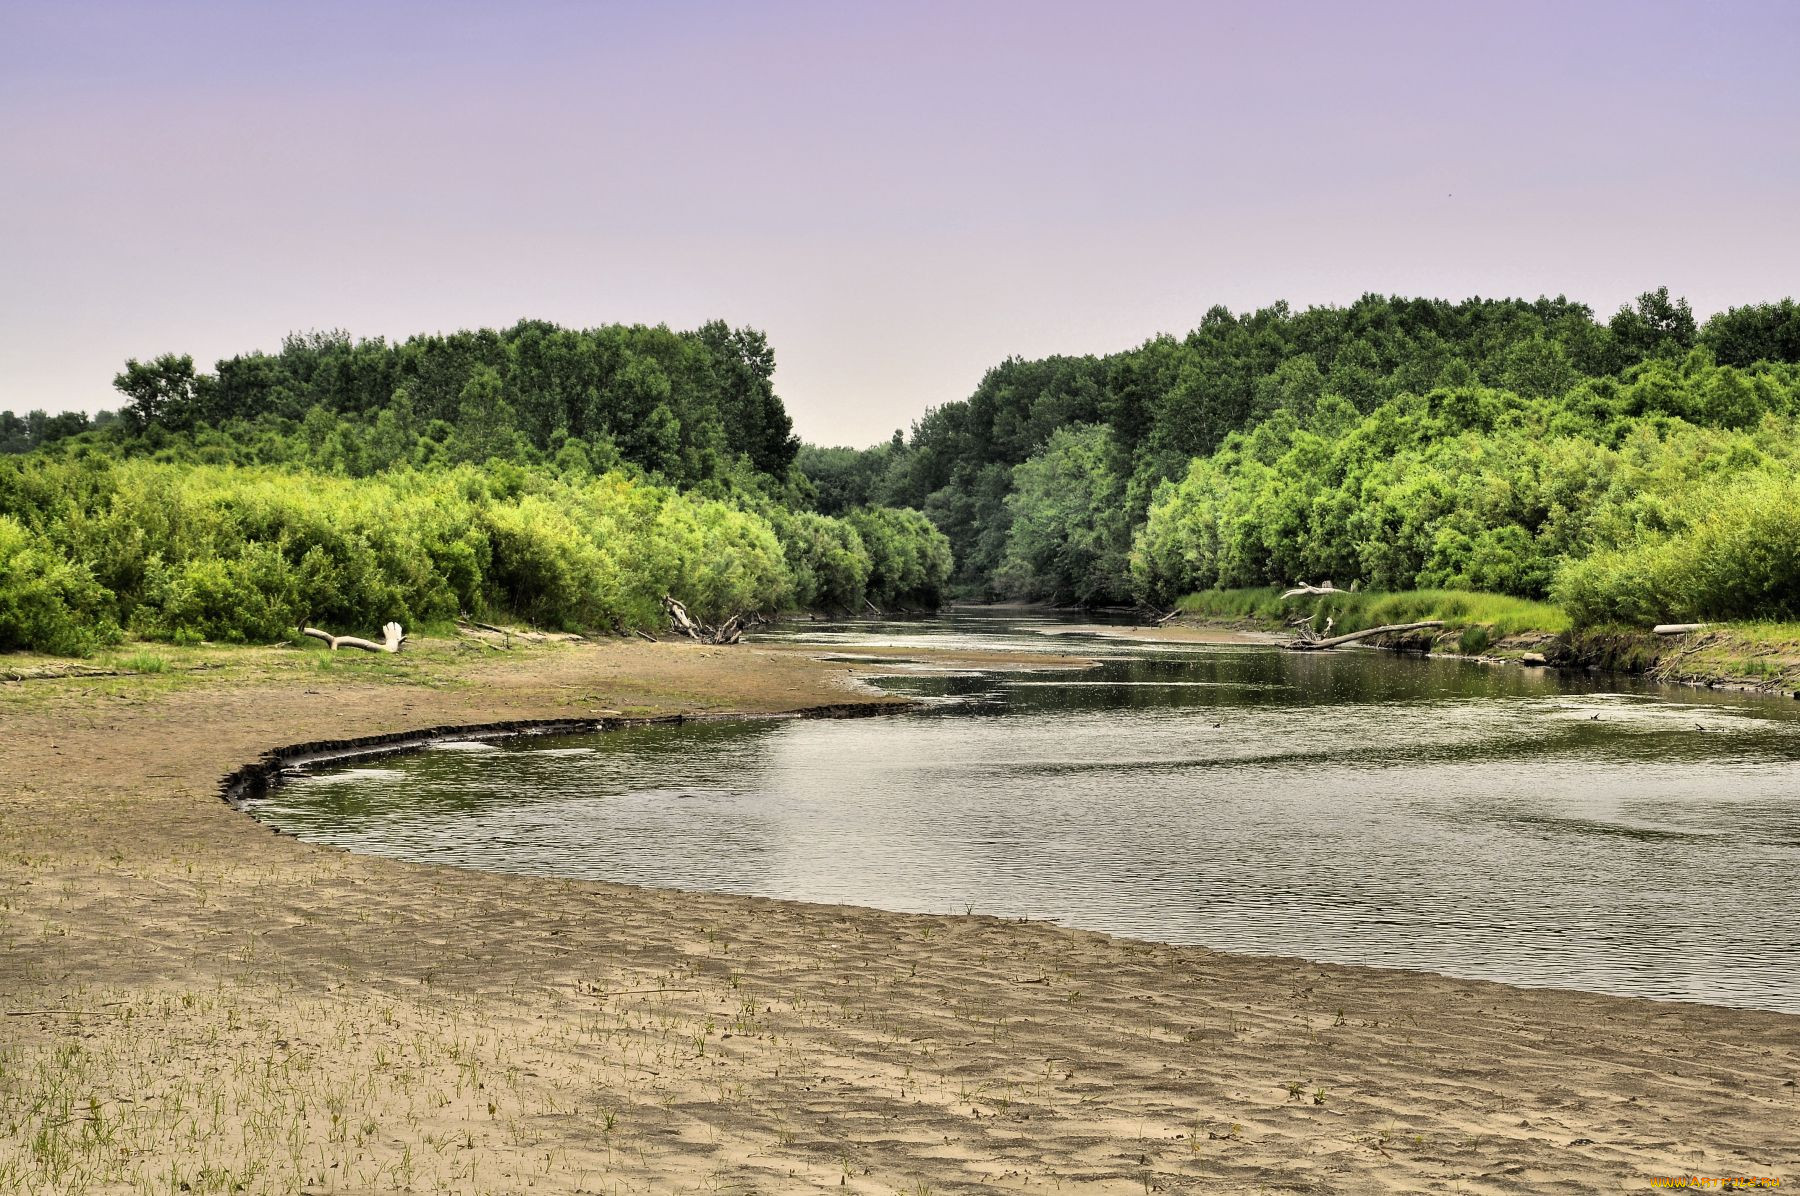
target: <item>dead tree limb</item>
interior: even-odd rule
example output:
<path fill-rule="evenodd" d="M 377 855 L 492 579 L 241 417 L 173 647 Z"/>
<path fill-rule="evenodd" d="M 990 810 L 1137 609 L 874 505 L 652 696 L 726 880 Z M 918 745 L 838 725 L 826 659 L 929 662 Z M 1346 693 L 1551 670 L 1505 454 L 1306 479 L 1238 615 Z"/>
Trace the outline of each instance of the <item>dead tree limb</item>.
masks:
<path fill-rule="evenodd" d="M 699 625 L 690 615 L 683 603 L 666 594 L 661 601 L 670 621 L 673 629 L 697 641 L 705 638 Z"/>
<path fill-rule="evenodd" d="M 1711 625 L 1707 623 L 1686 623 L 1684 624 L 1668 624 L 1658 625 L 1652 628 L 1652 633 L 1659 636 L 1674 635 L 1700 631 L 1708 629 Z"/>
<path fill-rule="evenodd" d="M 1306 583 L 1300 583 L 1281 594 L 1279 599 L 1286 600 L 1297 596 L 1308 595 L 1336 595 L 1351 592 L 1336 588 L 1330 580 L 1326 580 L 1322 585 L 1316 586 Z"/>
<path fill-rule="evenodd" d="M 405 638 L 401 625 L 397 622 L 389 622 L 383 626 L 385 641 L 381 643 L 353 636 L 335 636 L 328 632 L 303 626 L 300 632 L 305 636 L 325 641 L 333 652 L 342 647 L 351 647 L 373 652 L 398 653 Z"/>
<path fill-rule="evenodd" d="M 1412 623 L 1384 625 L 1333 637 L 1312 639 L 1301 638 L 1284 645 L 1291 650 L 1316 650 L 1327 649 L 1364 639 L 1386 634 L 1395 634 L 1431 628 L 1442 628 L 1443 620 L 1427 620 Z"/>

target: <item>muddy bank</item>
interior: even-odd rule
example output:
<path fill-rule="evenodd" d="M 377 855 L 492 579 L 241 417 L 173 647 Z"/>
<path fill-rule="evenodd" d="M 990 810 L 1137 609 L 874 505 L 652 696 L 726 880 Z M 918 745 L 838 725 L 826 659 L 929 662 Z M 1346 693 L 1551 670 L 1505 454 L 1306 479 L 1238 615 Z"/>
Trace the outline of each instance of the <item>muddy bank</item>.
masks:
<path fill-rule="evenodd" d="M 222 777 L 280 747 L 500 722 L 791 711 L 854 701 L 864 667 L 806 649 L 633 643 L 550 646 L 502 655 L 441 654 L 428 642 L 413 659 L 333 662 L 273 651 L 189 675 L 42 681 L 0 687 L 0 1191 L 387 1191 L 990 1191 L 1202 1191 L 1226 1185 L 1309 1192 L 1635 1190 L 1661 1175 L 1800 1175 L 1799 1018 L 1158 946 L 988 917 L 916 916 L 475 872 L 362 857 L 272 835 L 216 799 Z"/>

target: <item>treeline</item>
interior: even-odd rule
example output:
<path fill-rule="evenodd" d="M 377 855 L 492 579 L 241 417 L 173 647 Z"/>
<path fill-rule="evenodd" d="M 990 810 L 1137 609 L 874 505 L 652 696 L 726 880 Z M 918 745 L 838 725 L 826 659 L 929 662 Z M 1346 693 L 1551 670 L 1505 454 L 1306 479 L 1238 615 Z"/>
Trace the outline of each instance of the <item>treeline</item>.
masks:
<path fill-rule="evenodd" d="M 798 447 L 786 410 L 771 386 L 775 358 L 762 333 L 712 322 L 692 331 L 624 324 L 575 331 L 542 321 L 523 321 L 512 327 L 413 337 L 397 344 L 335 332 L 290 335 L 277 353 L 250 352 L 219 361 L 212 372 L 197 371 L 190 355 L 165 354 L 146 363 L 131 359 L 113 383 L 126 400 L 116 417 L 128 442 L 154 453 L 170 434 L 212 431 L 227 444 L 241 444 L 310 418 L 349 417 L 381 443 L 374 470 L 394 462 L 401 442 L 424 440 L 443 447 L 446 463 L 535 454 L 550 458 L 571 442 L 597 458 L 626 461 L 681 487 L 728 474 L 741 459 L 754 472 L 784 480 Z M 76 414 L 16 416 L 0 412 L 0 443 L 12 451 L 30 450 L 86 430 L 86 417 Z"/>
<path fill-rule="evenodd" d="M 803 447 L 798 459 L 825 511 L 875 501 L 919 507 L 947 532 L 957 552 L 959 586 L 981 594 L 1091 603 L 1167 600 L 1185 590 L 1325 577 L 1383 587 L 1449 584 L 1540 598 L 1556 589 L 1586 619 L 1727 613 L 1720 596 L 1736 587 L 1715 569 L 1709 582 L 1668 579 L 1629 599 L 1596 590 L 1600 562 L 1613 561 L 1613 586 L 1632 574 L 1621 562 L 1656 549 L 1673 562 L 1708 500 L 1693 498 L 1707 487 L 1748 487 L 1765 506 L 1780 496 L 1754 479 L 1792 459 L 1800 310 L 1792 301 L 1735 308 L 1698 325 L 1686 303 L 1658 289 L 1603 322 L 1569 300 L 1439 302 L 1369 296 L 1346 308 L 1270 308 L 1240 316 L 1216 308 L 1186 338 L 1161 337 L 1114 356 L 1008 361 L 988 373 L 970 399 L 933 410 L 905 437 L 862 451 Z M 1788 611 L 1766 583 L 1745 581 L 1731 613 Z M 1587 572 L 1566 571 L 1570 563 L 1604 553 Z"/>
<path fill-rule="evenodd" d="M 288 338 L 279 354 L 238 356 L 200 374 L 184 356 L 129 363 L 115 383 L 128 400 L 114 418 L 0 416 L 10 455 L 0 459 L 0 648 L 81 654 L 130 634 L 156 639 L 252 642 L 286 639 L 301 621 L 366 630 L 392 618 L 416 626 L 466 614 L 579 631 L 653 629 L 661 624 L 660 596 L 671 593 L 703 620 L 752 611 L 936 607 L 952 569 L 948 540 L 919 512 L 865 505 L 824 514 L 810 510 L 810 487 L 791 465 L 797 443 L 770 381 L 774 362 L 760 333 L 710 324 L 693 333 L 620 326 L 576 332 L 528 322 L 509 330 L 414 338 L 396 346 L 333 335 Z"/>

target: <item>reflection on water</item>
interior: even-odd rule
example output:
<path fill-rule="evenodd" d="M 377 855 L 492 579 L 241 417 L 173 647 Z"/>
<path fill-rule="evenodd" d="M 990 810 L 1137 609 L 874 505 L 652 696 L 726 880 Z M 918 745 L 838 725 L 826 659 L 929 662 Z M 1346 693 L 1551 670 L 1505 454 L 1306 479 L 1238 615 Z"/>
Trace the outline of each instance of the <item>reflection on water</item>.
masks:
<path fill-rule="evenodd" d="M 930 702 L 922 712 L 872 720 L 715 723 L 503 744 L 495 751 L 438 750 L 302 779 L 277 790 L 255 813 L 291 833 L 368 852 L 485 868 L 918 911 L 1026 916 L 1147 939 L 1649 996 L 1800 1011 L 1800 723 L 1791 704 L 1373 653 L 1295 654 L 1258 646 L 1145 645 L 1061 635 L 1042 619 L 961 616 L 926 624 L 803 625 L 780 634 L 832 645 L 1079 651 L 1104 661 L 1096 670 L 905 675 L 886 684 Z"/>

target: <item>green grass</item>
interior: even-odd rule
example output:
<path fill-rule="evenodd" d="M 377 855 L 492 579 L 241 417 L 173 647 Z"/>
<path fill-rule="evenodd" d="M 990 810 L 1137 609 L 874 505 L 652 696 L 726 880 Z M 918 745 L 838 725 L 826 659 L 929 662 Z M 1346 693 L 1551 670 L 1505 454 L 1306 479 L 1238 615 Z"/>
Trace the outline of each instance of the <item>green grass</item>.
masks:
<path fill-rule="evenodd" d="M 1333 631 L 1345 633 L 1379 625 L 1441 619 L 1449 632 L 1461 632 L 1464 651 L 1481 652 L 1490 642 L 1523 633 L 1564 634 L 1570 627 L 1568 616 L 1555 604 L 1488 593 L 1434 589 L 1393 592 L 1347 592 L 1326 597 L 1301 596 L 1282 602 L 1279 589 L 1271 587 L 1196 592 L 1185 596 L 1176 604 L 1182 612 L 1206 618 L 1279 624 L 1310 613 L 1315 629 L 1322 629 L 1326 618 L 1334 619 Z"/>

